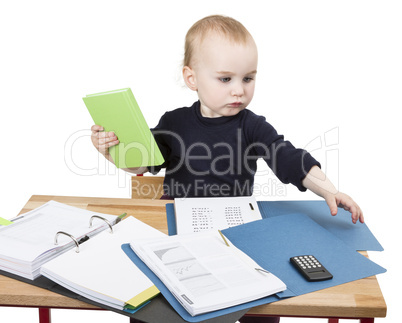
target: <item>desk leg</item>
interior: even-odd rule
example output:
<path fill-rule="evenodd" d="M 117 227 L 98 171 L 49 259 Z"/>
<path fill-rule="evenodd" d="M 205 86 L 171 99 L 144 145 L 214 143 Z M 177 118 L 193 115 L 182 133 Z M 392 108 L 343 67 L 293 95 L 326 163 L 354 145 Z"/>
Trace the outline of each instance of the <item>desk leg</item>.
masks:
<path fill-rule="evenodd" d="M 39 308 L 39 323 L 51 323 L 51 321 L 50 308 Z"/>

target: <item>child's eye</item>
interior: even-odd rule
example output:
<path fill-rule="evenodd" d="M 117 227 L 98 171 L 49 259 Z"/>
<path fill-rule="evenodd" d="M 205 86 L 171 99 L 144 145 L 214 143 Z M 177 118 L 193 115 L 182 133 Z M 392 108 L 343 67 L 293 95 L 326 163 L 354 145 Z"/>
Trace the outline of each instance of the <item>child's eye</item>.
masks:
<path fill-rule="evenodd" d="M 220 81 L 224 83 L 230 82 L 231 80 L 231 78 L 229 77 L 222 77 L 224 78 L 220 78 Z"/>
<path fill-rule="evenodd" d="M 246 83 L 248 83 L 252 81 L 254 79 L 251 77 L 246 77 L 242 80 Z"/>

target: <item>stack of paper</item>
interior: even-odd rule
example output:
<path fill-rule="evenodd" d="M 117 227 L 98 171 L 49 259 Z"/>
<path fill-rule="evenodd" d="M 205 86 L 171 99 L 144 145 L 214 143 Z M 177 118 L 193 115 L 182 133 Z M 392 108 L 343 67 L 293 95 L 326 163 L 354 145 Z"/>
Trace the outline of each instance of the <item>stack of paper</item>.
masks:
<path fill-rule="evenodd" d="M 43 275 L 70 290 L 92 300 L 116 309 L 130 311 L 130 307 L 136 309 L 160 292 L 149 279 L 137 268 L 125 254 L 121 248 L 122 244 L 126 243 L 135 237 L 140 238 L 164 237 L 165 235 L 157 230 L 132 217 L 128 218 L 113 226 L 113 234 L 106 231 L 82 244 L 78 254 L 71 250 L 42 266 L 41 271 Z"/>
<path fill-rule="evenodd" d="M 118 216 L 104 214 L 100 214 L 63 204 L 53 201 L 51 201 L 43 205 L 14 219 L 12 224 L 0 227 L 0 269 L 28 279 L 34 279 L 40 275 L 40 268 L 43 264 L 64 252 L 76 246 L 74 241 L 69 237 L 65 235 L 58 236 L 58 244 L 55 246 L 55 236 L 57 232 L 62 231 L 72 235 L 78 242 L 85 236 L 90 237 L 108 228 L 108 224 L 102 220 L 93 221 L 93 227 L 89 229 L 90 218 L 95 214 L 104 218 L 113 224 Z"/>

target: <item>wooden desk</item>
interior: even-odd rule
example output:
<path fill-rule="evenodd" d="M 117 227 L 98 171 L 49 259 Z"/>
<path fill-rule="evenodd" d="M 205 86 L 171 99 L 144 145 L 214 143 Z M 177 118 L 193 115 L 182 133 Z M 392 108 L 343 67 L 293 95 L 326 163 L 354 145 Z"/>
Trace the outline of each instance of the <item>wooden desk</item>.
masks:
<path fill-rule="evenodd" d="M 251 316 L 263 316 L 267 315 L 280 316 L 313 317 L 329 318 L 330 323 L 338 322 L 338 318 L 361 319 L 362 323 L 374 322 L 374 317 L 386 317 L 386 305 L 379 286 L 375 276 L 363 279 L 323 290 L 252 308 L 247 314 Z M 32 196 L 21 211 L 23 214 L 51 200 L 94 211 L 118 215 L 127 212 L 128 216 L 133 216 L 167 234 L 167 228 L 165 204 L 172 201 L 131 199 L 74 197 L 48 196 Z M 27 284 L 0 275 L 0 306 L 38 307 L 45 309 L 40 312 L 46 321 L 46 308 L 100 309 L 98 307 L 73 299 Z"/>

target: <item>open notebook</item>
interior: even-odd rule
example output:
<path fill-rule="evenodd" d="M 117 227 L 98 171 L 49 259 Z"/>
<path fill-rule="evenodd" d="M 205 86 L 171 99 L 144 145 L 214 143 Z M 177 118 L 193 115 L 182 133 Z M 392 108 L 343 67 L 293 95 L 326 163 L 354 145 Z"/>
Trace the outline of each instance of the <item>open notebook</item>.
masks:
<path fill-rule="evenodd" d="M 68 289 L 89 299 L 116 309 L 130 311 L 136 309 L 160 292 L 154 285 L 130 260 L 121 249 L 121 245 L 135 238 L 158 238 L 166 236 L 157 230 L 132 217 L 128 217 L 113 227 L 113 233 L 106 231 L 82 244 L 79 254 L 72 250 L 56 258 L 42 266 L 41 274 Z"/>
<path fill-rule="evenodd" d="M 102 214 L 74 207 L 53 201 L 49 202 L 12 220 L 12 224 L 0 227 L 0 269 L 25 278 L 34 279 L 40 275 L 40 267 L 48 261 L 73 248 L 84 239 L 91 237 L 104 230 L 115 223 L 118 217 L 114 215 Z M 93 214 L 104 219 L 104 220 L 98 218 L 91 220 Z M 55 244 L 56 236 L 57 234 L 57 244 Z M 89 226 L 92 221 L 92 227 Z M 64 232 L 58 235 L 58 232 Z"/>
<path fill-rule="evenodd" d="M 191 316 L 197 315 L 230 307 L 248 302 L 277 293 L 286 289 L 286 285 L 276 276 L 260 267 L 257 263 L 236 247 L 217 230 L 194 234 L 169 236 L 163 238 L 142 240 L 136 239 L 131 242 L 130 246 L 146 265 L 154 272 Z"/>

